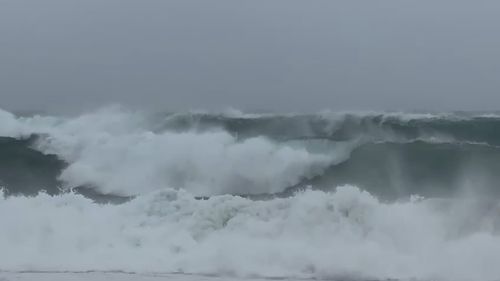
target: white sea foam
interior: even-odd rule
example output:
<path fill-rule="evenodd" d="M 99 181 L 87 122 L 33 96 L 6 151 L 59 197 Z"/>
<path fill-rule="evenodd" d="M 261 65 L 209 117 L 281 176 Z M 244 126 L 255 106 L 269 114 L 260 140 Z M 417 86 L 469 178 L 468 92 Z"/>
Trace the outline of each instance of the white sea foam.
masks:
<path fill-rule="evenodd" d="M 185 191 L 163 190 L 144 195 L 122 205 L 98 205 L 79 195 L 66 194 L 53 197 L 43 194 L 33 197 L 11 197 L 0 199 L 0 221 L 2 229 L 0 233 L 0 270 L 14 271 L 29 270 L 70 271 L 129 271 L 141 273 L 156 272 L 169 273 L 173 272 L 238 276 L 329 278 L 338 277 L 361 278 L 416 278 L 420 280 L 496 280 L 500 275 L 500 238 L 495 220 L 499 207 L 490 208 L 488 212 L 474 212 L 475 207 L 460 202 L 444 204 L 430 200 L 417 200 L 388 204 L 381 203 L 371 195 L 351 186 L 342 186 L 332 193 L 305 191 L 289 198 L 264 201 L 255 201 L 229 195 L 211 197 L 207 200 L 195 200 L 193 196 Z"/>
<path fill-rule="evenodd" d="M 347 157 L 349 150 L 339 146 L 328 154 L 308 151 L 306 147 L 277 144 L 264 137 L 255 137 L 241 141 L 227 132 L 220 130 L 200 132 L 154 132 L 144 115 L 117 108 L 108 108 L 96 112 L 73 118 L 61 118 L 36 116 L 31 118 L 17 118 L 7 112 L 2 112 L 0 134 L 5 136 L 20 137 L 34 133 L 43 135 L 36 147 L 44 152 L 57 155 L 70 164 L 59 177 L 69 186 L 90 185 L 98 187 L 102 192 L 126 195 L 136 195 L 156 189 L 167 187 L 184 188 L 197 195 L 232 194 L 254 194 L 279 192 L 305 178 L 310 177 L 322 172 L 324 168 Z"/>

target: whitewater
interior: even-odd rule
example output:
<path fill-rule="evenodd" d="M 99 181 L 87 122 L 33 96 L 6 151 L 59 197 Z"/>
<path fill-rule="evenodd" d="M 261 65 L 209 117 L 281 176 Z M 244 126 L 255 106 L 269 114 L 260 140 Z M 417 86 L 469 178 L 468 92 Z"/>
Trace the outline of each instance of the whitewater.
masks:
<path fill-rule="evenodd" d="M 313 114 L 250 114 L 234 111 L 223 112 L 147 113 L 114 106 L 75 116 L 36 115 L 22 116 L 0 110 L 0 276 L 0 280 L 266 280 L 270 279 L 303 280 L 500 280 L 500 199 L 498 166 L 500 162 L 500 116 L 494 113 L 426 113 L 324 112 Z"/>

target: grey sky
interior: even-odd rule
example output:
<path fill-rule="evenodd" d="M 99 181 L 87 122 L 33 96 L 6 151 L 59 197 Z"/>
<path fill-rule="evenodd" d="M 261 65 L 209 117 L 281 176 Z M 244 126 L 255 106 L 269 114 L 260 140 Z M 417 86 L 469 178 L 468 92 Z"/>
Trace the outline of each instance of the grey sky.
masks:
<path fill-rule="evenodd" d="M 500 110 L 500 1 L 446 1 L 428 0 L 402 1 L 316 1 L 268 0 L 264 1 L 114 0 L 31 0 L 0 0 L 0 108 L 16 110 L 78 111 L 113 102 L 159 110 L 222 109 L 230 106 L 247 110 L 310 111 L 326 109 L 451 110 Z"/>

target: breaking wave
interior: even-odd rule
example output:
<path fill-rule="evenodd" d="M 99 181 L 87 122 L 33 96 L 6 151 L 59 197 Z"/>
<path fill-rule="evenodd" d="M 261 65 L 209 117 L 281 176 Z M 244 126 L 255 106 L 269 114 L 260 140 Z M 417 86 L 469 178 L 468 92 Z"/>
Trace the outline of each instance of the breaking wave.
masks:
<path fill-rule="evenodd" d="M 164 188 L 184 189 L 198 196 L 229 194 L 249 195 L 285 193 L 307 185 L 322 189 L 343 184 L 354 184 L 375 194 L 390 199 L 414 194 L 426 196 L 445 196 L 472 186 L 489 194 L 497 194 L 500 179 L 495 167 L 500 159 L 500 118 L 495 115 L 409 114 L 382 113 L 344 114 L 325 113 L 314 115 L 246 115 L 233 112 L 226 114 L 193 113 L 183 114 L 147 114 L 113 107 L 71 118 L 48 116 L 19 117 L 4 111 L 0 112 L 0 151 L 4 164 L 0 172 L 0 180 L 10 193 L 35 193 L 42 188 L 55 195 L 59 190 L 84 186 L 99 193 L 132 196 Z"/>
<path fill-rule="evenodd" d="M 26 270 L 115 271 L 187 273 L 248 277 L 254 276 L 362 280 L 387 280 L 387 278 L 433 280 L 493 280 L 500 275 L 500 270 L 497 265 L 500 260 L 499 203 L 419 200 L 388 204 L 381 203 L 368 193 L 351 186 L 342 186 L 332 193 L 317 191 L 304 191 L 287 198 L 259 201 L 228 195 L 214 196 L 206 200 L 197 200 L 185 191 L 165 190 L 143 195 L 129 202 L 119 205 L 98 205 L 80 195 L 66 194 L 53 197 L 43 194 L 33 197 L 10 197 L 0 200 L 0 218 L 3 230 L 0 234 L 0 262 L 2 270 Z"/>

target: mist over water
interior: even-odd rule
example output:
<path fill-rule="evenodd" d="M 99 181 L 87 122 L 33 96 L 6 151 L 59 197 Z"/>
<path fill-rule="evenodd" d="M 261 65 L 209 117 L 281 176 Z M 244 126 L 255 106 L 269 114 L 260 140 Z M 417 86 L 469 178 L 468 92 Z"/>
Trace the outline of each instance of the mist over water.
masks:
<path fill-rule="evenodd" d="M 99 271 L 118 271 L 204 274 L 241 277 L 320 278 L 346 280 L 384 280 L 388 278 L 427 280 L 499 280 L 500 273 L 500 197 L 498 167 L 500 159 L 500 116 L 492 113 L 437 113 L 431 114 L 368 112 L 324 112 L 316 114 L 250 114 L 233 111 L 221 113 L 150 113 L 133 111 L 118 107 L 110 107 L 72 117 L 38 115 L 21 117 L 0 109 L 0 181 L 4 189 L 0 205 L 0 250 L 0 270 Z M 116 204 L 100 204 L 104 196 Z"/>

